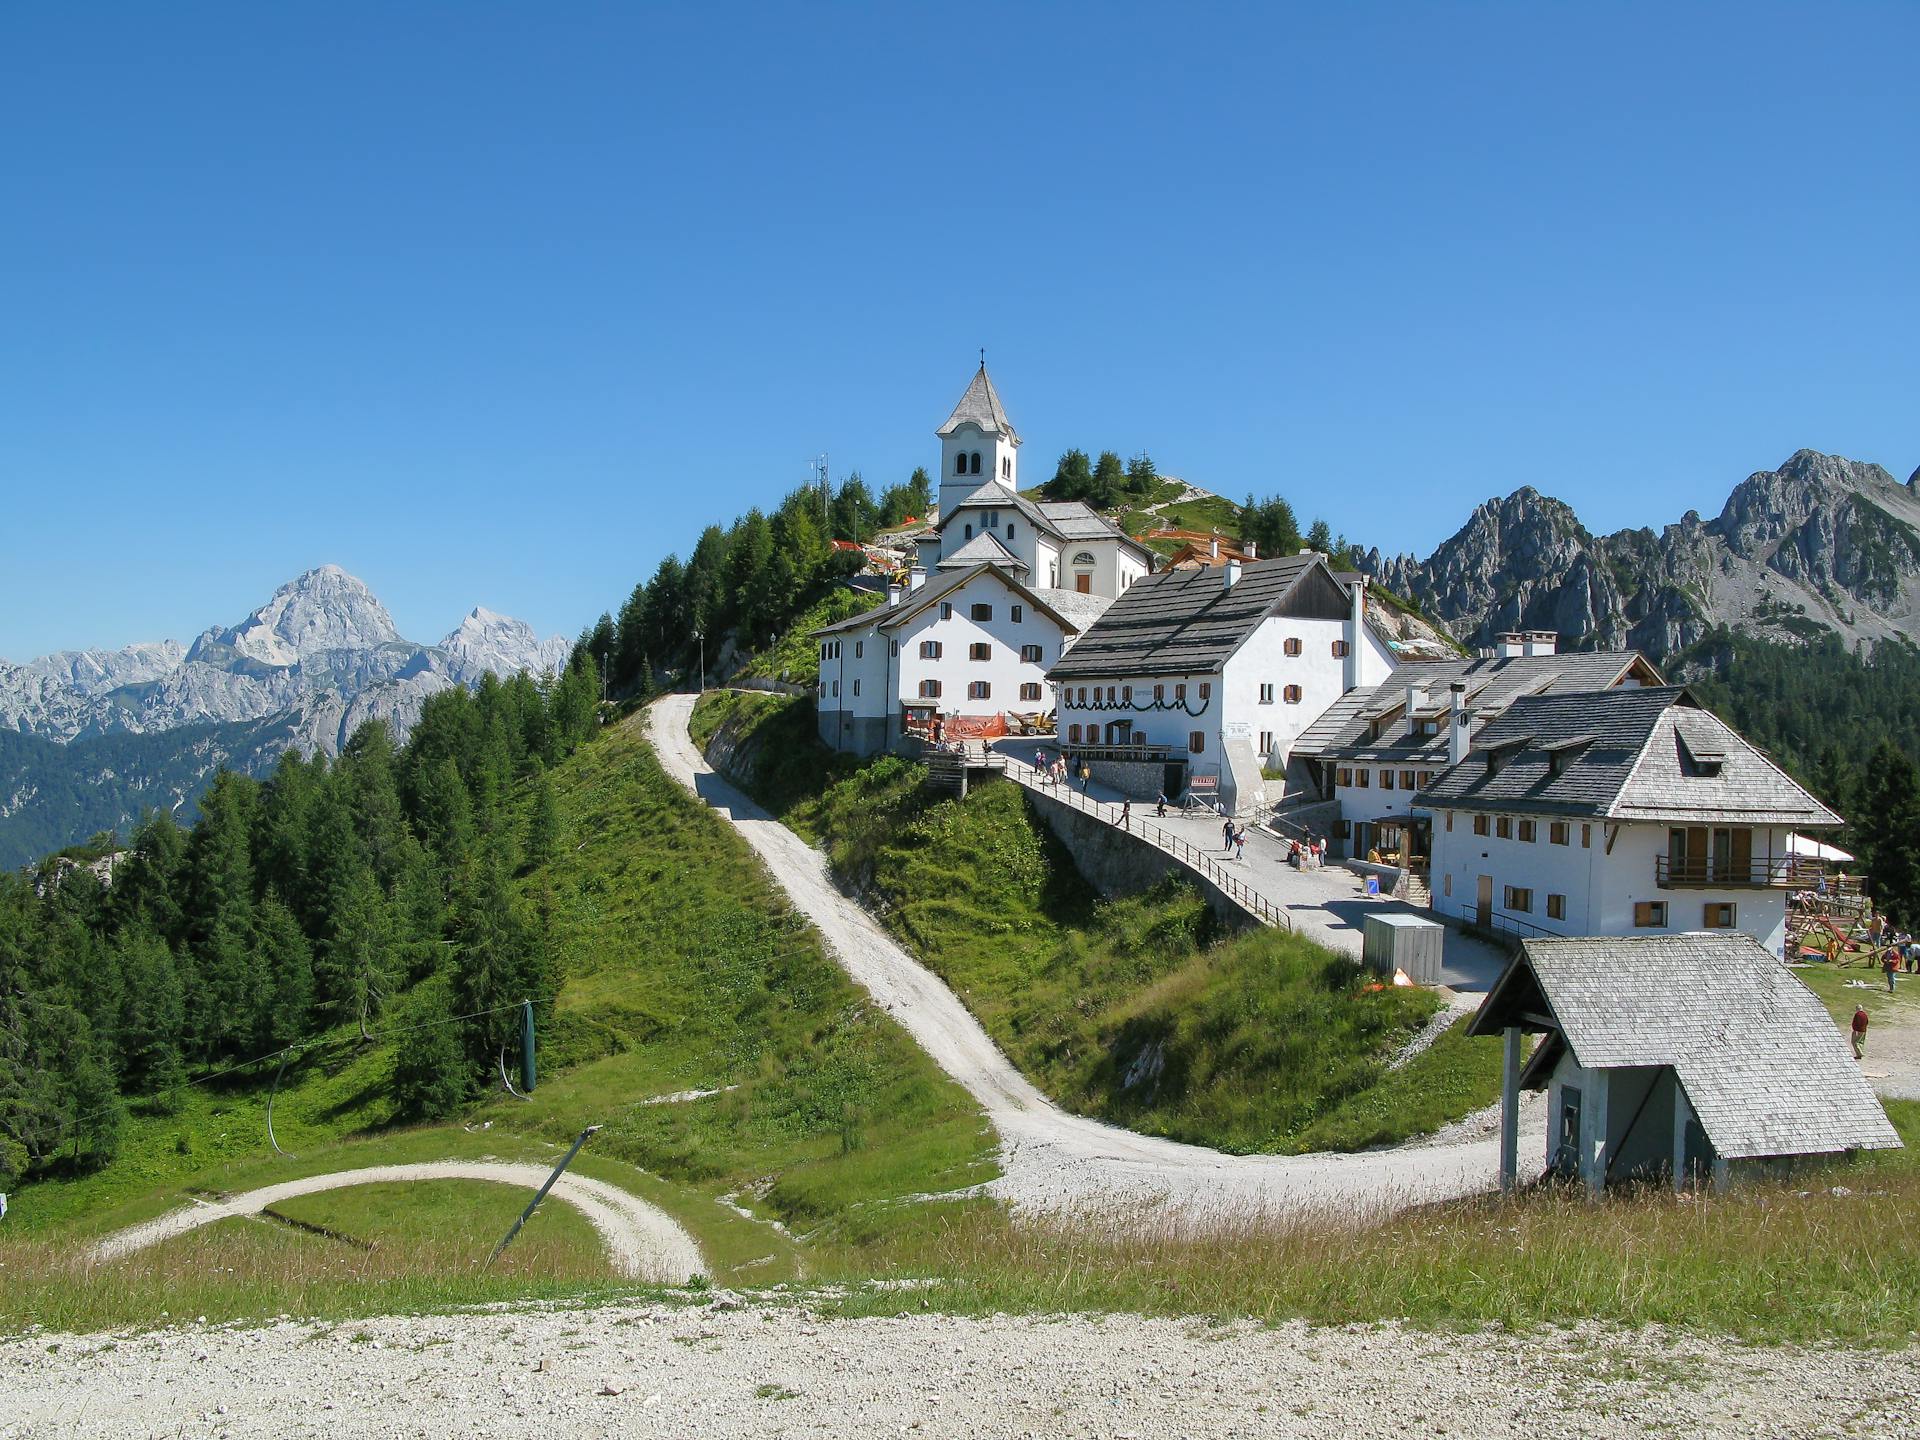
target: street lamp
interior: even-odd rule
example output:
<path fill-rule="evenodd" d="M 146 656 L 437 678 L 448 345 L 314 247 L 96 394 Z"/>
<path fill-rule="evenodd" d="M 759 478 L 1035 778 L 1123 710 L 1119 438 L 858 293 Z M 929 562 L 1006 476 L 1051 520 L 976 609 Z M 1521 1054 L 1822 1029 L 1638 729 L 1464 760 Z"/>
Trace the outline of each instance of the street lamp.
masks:
<path fill-rule="evenodd" d="M 700 670 L 698 688 L 698 693 L 704 694 L 705 669 L 704 664 L 704 636 L 703 631 L 696 629 L 694 635 L 700 646 Z"/>

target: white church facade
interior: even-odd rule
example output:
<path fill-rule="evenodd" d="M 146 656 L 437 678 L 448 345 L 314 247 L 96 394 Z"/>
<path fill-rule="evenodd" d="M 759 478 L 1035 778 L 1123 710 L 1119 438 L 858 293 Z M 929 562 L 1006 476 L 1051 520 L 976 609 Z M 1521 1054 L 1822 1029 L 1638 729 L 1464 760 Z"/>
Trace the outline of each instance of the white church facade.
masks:
<path fill-rule="evenodd" d="M 917 560 L 905 586 L 890 587 L 884 606 L 814 632 L 821 666 L 817 702 L 820 737 L 834 748 L 862 755 L 898 748 L 913 731 L 989 736 L 1006 733 L 1006 714 L 1041 714 L 1056 707 L 1046 672 L 1117 595 L 1151 570 L 1151 553 L 1082 503 L 1037 502 L 1018 493 L 1018 437 L 983 363 L 938 434 L 943 448 L 936 522 L 916 538 Z"/>

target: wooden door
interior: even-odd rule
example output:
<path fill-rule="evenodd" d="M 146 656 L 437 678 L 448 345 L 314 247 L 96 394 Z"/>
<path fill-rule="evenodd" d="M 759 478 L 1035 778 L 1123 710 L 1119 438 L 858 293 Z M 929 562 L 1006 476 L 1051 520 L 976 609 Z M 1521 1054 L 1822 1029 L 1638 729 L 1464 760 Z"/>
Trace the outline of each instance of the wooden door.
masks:
<path fill-rule="evenodd" d="M 1091 574 L 1080 574 L 1075 577 L 1075 588 L 1078 593 L 1091 593 Z"/>
<path fill-rule="evenodd" d="M 1490 927 L 1492 918 L 1493 877 L 1481 874 L 1477 879 L 1476 912 L 1476 923 L 1483 927 Z"/>

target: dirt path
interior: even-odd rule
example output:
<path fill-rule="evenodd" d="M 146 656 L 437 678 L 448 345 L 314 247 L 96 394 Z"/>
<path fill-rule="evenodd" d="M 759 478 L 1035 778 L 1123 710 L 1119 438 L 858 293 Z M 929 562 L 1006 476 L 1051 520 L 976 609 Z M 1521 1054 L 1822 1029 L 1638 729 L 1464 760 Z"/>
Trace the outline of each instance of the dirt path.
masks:
<path fill-rule="evenodd" d="M 1021 1075 L 947 986 L 891 939 L 861 907 L 838 891 L 824 857 L 710 768 L 687 734 L 693 696 L 672 694 L 645 711 L 649 735 L 665 769 L 733 823 L 798 908 L 813 921 L 842 965 L 984 1109 L 1001 1137 L 1003 1175 L 989 1187 L 1018 1208 L 1048 1211 L 1110 1209 L 1136 1214 L 1163 1201 L 1171 1220 L 1220 1222 L 1263 1211 L 1370 1206 L 1388 1209 L 1490 1189 L 1497 1176 L 1497 1139 L 1356 1154 L 1319 1154 L 1294 1157 L 1238 1156 L 1142 1135 L 1063 1112 Z M 1544 1154 L 1544 1112 L 1522 1131 L 1522 1157 Z"/>
<path fill-rule="evenodd" d="M 1828 1346 L 1768 1349 L 1667 1330 L 1421 1331 L 1396 1326 L 1218 1325 L 1127 1316 L 820 1318 L 802 1308 L 762 1309 L 723 1299 L 711 1307 L 625 1306 L 376 1318 L 334 1325 L 290 1320 L 251 1329 L 194 1326 L 109 1337 L 34 1333 L 0 1340 L 0 1440 L 58 1435 L 138 1440 L 157 1437 L 535 1437 L 981 1436 L 1402 1437 L 1463 1434 L 1506 1440 L 1623 1440 L 1648 1434 L 1739 1437 L 1912 1436 L 1920 1425 L 1920 1371 L 1913 1351 L 1863 1352 Z"/>
<path fill-rule="evenodd" d="M 451 1161 L 367 1167 L 307 1177 L 253 1190 L 219 1202 L 199 1202 L 113 1234 L 95 1246 L 94 1259 L 104 1261 L 130 1254 L 166 1239 L 229 1218 L 258 1214 L 263 1209 L 299 1196 L 365 1184 L 434 1180 L 471 1180 L 537 1189 L 549 1176 L 551 1167 L 530 1163 Z M 707 1269 L 691 1235 L 665 1213 L 614 1185 L 570 1172 L 558 1181 L 548 1196 L 577 1208 L 601 1236 L 618 1270 L 633 1279 L 678 1284 Z"/>

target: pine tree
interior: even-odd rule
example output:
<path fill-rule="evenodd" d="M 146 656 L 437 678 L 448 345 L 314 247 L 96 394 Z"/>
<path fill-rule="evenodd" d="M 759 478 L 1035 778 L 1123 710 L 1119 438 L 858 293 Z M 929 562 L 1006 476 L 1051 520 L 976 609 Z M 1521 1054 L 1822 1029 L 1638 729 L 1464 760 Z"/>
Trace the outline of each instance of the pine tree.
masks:
<path fill-rule="evenodd" d="M 556 796 L 549 776 L 543 767 L 533 777 L 525 851 L 526 865 L 531 868 L 545 865 L 555 853 L 559 842 L 560 822 Z"/>
<path fill-rule="evenodd" d="M 1136 454 L 1128 463 L 1126 473 L 1128 490 L 1136 496 L 1145 497 L 1150 495 L 1159 476 L 1150 455 L 1143 451 Z"/>
<path fill-rule="evenodd" d="M 321 999 L 335 1022 L 352 1022 L 365 1035 L 395 987 L 394 932 L 391 911 L 370 870 L 362 870 L 349 879 L 333 898 L 334 930 L 323 950 L 319 979 Z"/>
<path fill-rule="evenodd" d="M 1062 454 L 1057 464 L 1055 474 L 1046 487 L 1048 498 L 1060 501 L 1085 500 L 1091 495 L 1093 487 L 1093 473 L 1091 461 L 1084 451 L 1074 448 Z"/>
<path fill-rule="evenodd" d="M 291 910 L 271 891 L 255 910 L 255 943 L 260 984 L 257 993 L 252 1048 L 261 1052 L 280 1049 L 308 1033 L 314 990 L 312 951 Z"/>
<path fill-rule="evenodd" d="M 397 1046 L 393 1083 L 397 1120 L 428 1121 L 443 1119 L 455 1113 L 468 1095 L 471 1067 L 462 1053 L 460 1027 L 455 1023 L 449 986 L 438 977 L 419 984 L 396 1014 L 396 1023 L 407 1030 Z"/>
<path fill-rule="evenodd" d="M 1117 505 L 1127 480 L 1126 467 L 1117 453 L 1109 450 L 1101 452 L 1094 466 L 1089 503 L 1099 509 L 1110 509 Z"/>
<path fill-rule="evenodd" d="M 1305 537 L 1306 546 L 1324 555 L 1331 553 L 1334 541 L 1330 527 L 1324 519 L 1316 518 L 1313 522 Z"/>
<path fill-rule="evenodd" d="M 122 1009 L 116 1042 L 124 1087 L 130 1092 L 164 1098 L 186 1079 L 180 1042 L 185 1016 L 184 993 L 174 954 L 163 938 L 145 927 L 124 929 L 116 939 L 120 968 L 125 980 Z"/>
<path fill-rule="evenodd" d="M 1920 851 L 1914 846 L 1914 836 L 1920 832 L 1920 772 L 1909 758 L 1890 742 L 1883 741 L 1874 753 L 1866 773 L 1863 798 L 1864 810 L 1858 829 L 1870 875 L 1875 904 L 1906 928 L 1920 920 Z"/>

